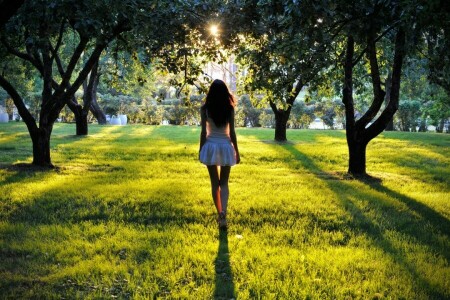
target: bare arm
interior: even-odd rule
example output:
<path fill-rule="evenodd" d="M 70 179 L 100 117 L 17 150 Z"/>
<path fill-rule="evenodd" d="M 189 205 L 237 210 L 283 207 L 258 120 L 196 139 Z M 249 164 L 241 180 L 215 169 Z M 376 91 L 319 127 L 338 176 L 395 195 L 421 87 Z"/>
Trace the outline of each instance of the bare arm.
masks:
<path fill-rule="evenodd" d="M 202 148 L 206 141 L 206 109 L 202 107 L 201 110 L 201 127 L 200 142 L 199 153 L 201 149 Z"/>
<path fill-rule="evenodd" d="M 237 140 L 235 130 L 235 114 L 234 109 L 231 114 L 230 123 L 230 137 L 234 147 L 236 154 L 236 163 L 239 164 L 240 162 L 240 156 L 238 148 Z"/>

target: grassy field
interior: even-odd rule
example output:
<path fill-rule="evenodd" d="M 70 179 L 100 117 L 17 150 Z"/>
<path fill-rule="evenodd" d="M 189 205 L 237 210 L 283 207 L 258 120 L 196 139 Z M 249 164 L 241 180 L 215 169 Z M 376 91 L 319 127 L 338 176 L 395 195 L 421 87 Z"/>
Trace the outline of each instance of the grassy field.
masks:
<path fill-rule="evenodd" d="M 229 229 L 227 233 L 218 233 L 206 168 L 197 161 L 199 127 L 143 126 L 90 126 L 90 136 L 74 137 L 74 125 L 56 124 L 52 138 L 52 159 L 57 168 L 49 171 L 29 168 L 25 163 L 31 162 L 31 143 L 24 123 L 0 124 L 0 298 L 23 299 L 259 299 L 450 299 L 450 135 L 427 133 L 386 133 L 369 143 L 367 169 L 373 180 L 356 180 L 347 176 L 347 150 L 344 131 L 287 131 L 290 142 L 283 144 L 273 143 L 273 130 L 244 128 L 237 131 L 242 163 L 232 169 L 230 182 Z"/>

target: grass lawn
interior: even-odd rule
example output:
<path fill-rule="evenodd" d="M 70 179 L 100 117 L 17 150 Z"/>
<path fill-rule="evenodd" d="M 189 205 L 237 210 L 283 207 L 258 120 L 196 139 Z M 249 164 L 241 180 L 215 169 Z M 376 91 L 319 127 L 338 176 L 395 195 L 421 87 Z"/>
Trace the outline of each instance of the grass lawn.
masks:
<path fill-rule="evenodd" d="M 0 299 L 111 299 L 441 299 L 450 299 L 450 135 L 427 133 L 384 133 L 369 144 L 367 154 L 367 171 L 377 179 L 362 181 L 347 177 L 347 149 L 344 131 L 288 130 L 289 143 L 279 144 L 273 142 L 273 129 L 237 129 L 242 163 L 231 170 L 229 216 L 230 228 L 227 233 L 218 233 L 206 168 L 198 162 L 199 127 L 145 126 L 90 126 L 90 136 L 74 137 L 74 124 L 56 124 L 51 142 L 54 170 L 32 169 L 23 164 L 31 162 L 31 142 L 24 123 L 0 124 Z"/>

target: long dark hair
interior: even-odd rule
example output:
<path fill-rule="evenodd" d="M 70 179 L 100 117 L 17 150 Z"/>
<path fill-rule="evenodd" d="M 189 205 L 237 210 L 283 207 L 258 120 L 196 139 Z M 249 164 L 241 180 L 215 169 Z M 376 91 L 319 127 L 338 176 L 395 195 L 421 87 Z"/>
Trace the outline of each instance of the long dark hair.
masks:
<path fill-rule="evenodd" d="M 231 114 L 234 109 L 236 102 L 234 96 L 230 92 L 226 84 L 222 80 L 216 79 L 212 83 L 208 92 L 204 106 L 207 110 L 208 116 L 213 119 L 214 122 L 217 127 L 221 127 L 225 125 L 230 120 Z"/>

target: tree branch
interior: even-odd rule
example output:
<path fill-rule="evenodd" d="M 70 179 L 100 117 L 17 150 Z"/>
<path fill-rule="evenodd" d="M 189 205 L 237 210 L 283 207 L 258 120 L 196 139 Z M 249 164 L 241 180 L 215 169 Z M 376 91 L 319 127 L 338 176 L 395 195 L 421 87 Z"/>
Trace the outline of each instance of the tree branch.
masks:
<path fill-rule="evenodd" d="M 128 20 L 121 20 L 115 27 L 112 31 L 111 35 L 103 40 L 98 40 L 96 45 L 88 60 L 85 64 L 83 68 L 78 75 L 77 79 L 75 81 L 66 91 L 61 97 L 61 99 L 65 99 L 75 93 L 82 84 L 95 64 L 98 63 L 101 54 L 106 47 L 109 43 L 111 41 L 116 38 L 123 32 L 130 29 L 128 24 Z M 69 65 L 66 72 L 66 74 L 69 70 Z"/>
<path fill-rule="evenodd" d="M 406 50 L 405 47 L 405 31 L 400 27 L 397 33 L 395 42 L 395 46 L 394 59 L 392 73 L 392 81 L 390 97 L 390 101 L 380 116 L 371 126 L 367 128 L 367 136 L 366 136 L 369 141 L 375 137 L 383 131 L 386 127 L 388 123 L 392 118 L 398 108 L 401 76 L 401 72 L 404 58 Z"/>
<path fill-rule="evenodd" d="M 346 122 L 346 126 L 347 140 L 354 137 L 353 136 L 355 129 L 354 102 L 353 101 L 353 83 L 352 79 L 353 73 L 353 63 L 354 45 L 355 43 L 353 38 L 350 34 L 347 38 L 346 52 L 344 66 L 344 73 L 343 96 L 343 102 L 345 106 Z"/>
<path fill-rule="evenodd" d="M 364 115 L 356 122 L 356 126 L 361 129 L 365 128 L 368 123 L 374 119 L 376 115 L 379 111 L 384 100 L 385 95 L 385 91 L 382 90 L 381 85 L 380 73 L 378 63 L 376 51 L 376 46 L 375 41 L 373 38 L 374 33 L 369 31 L 367 39 L 367 50 L 369 58 L 373 90 L 374 98 L 371 105 Z"/>
<path fill-rule="evenodd" d="M 17 109 L 19 114 L 22 118 L 26 124 L 30 133 L 38 130 L 35 119 L 34 118 L 26 107 L 26 106 L 22 98 L 11 84 L 1 75 L 0 76 L 0 85 L 11 97 Z"/>
<path fill-rule="evenodd" d="M 275 114 L 279 113 L 278 112 L 278 109 L 274 101 L 273 100 L 269 100 L 269 104 L 271 108 L 274 113 Z"/>
<path fill-rule="evenodd" d="M 300 92 L 304 85 L 302 80 L 300 78 L 299 80 L 295 86 L 294 90 L 292 91 L 290 96 L 287 101 L 287 103 L 290 105 L 288 106 L 292 106 L 296 98 Z"/>
<path fill-rule="evenodd" d="M 32 59 L 34 61 L 31 61 L 33 65 L 41 74 L 43 76 L 44 69 L 44 65 L 37 50 L 29 45 L 26 45 L 26 49 L 28 54 Z"/>
<path fill-rule="evenodd" d="M 394 24 L 389 27 L 381 34 L 376 38 L 374 39 L 374 43 L 376 43 L 382 38 L 399 24 L 399 21 L 396 21 Z M 367 51 L 368 49 L 368 47 L 364 48 L 354 61 L 353 64 L 354 65 L 356 65 Z"/>
<path fill-rule="evenodd" d="M 63 94 L 64 90 L 67 86 L 68 85 L 73 72 L 88 42 L 88 39 L 82 37 L 74 52 L 66 69 L 66 73 L 65 71 L 63 76 L 62 74 L 62 79 L 61 84 L 60 84 L 58 89 L 56 90 L 54 94 L 56 98 L 58 98 Z M 77 88 L 78 89 L 79 85 Z"/>
<path fill-rule="evenodd" d="M 65 24 L 65 19 L 63 19 L 61 23 L 61 25 L 57 42 L 54 48 L 53 47 L 50 43 L 51 50 L 53 54 L 53 58 L 54 57 L 56 56 L 60 46 L 61 46 L 63 34 L 64 34 Z"/>
<path fill-rule="evenodd" d="M 42 106 L 41 113 L 42 116 L 42 111 L 45 111 L 47 104 L 52 102 L 52 93 L 53 85 L 52 87 L 53 79 L 53 69 L 52 64 L 53 66 L 52 60 L 50 54 L 50 41 L 47 41 L 41 50 L 43 62 L 43 74 L 42 72 L 43 79 Z M 42 118 L 39 119 L 40 123 L 42 122 Z"/>
<path fill-rule="evenodd" d="M 75 93 L 81 85 L 93 67 L 98 61 L 101 54 L 107 45 L 103 43 L 99 43 L 101 44 L 97 44 L 94 50 L 88 60 L 85 64 L 83 68 L 80 72 L 77 78 L 71 86 L 71 87 L 67 89 L 65 93 L 62 96 L 63 99 L 68 97 Z"/>
<path fill-rule="evenodd" d="M 9 53 L 13 55 L 26 61 L 29 61 L 34 66 L 39 69 L 39 66 L 34 59 L 29 53 L 24 53 L 17 50 L 12 47 L 6 40 L 3 36 L 2 36 L 0 40 L 1 42 L 5 47 Z"/>
<path fill-rule="evenodd" d="M 89 76 L 89 82 L 86 88 L 85 92 L 89 93 L 93 93 L 94 89 L 94 85 L 97 84 L 98 66 L 98 60 L 94 65 Z M 83 105 L 83 111 L 88 112 L 90 108 L 93 96 L 94 95 L 89 95 L 89 97 L 83 97 L 84 102 Z"/>
<path fill-rule="evenodd" d="M 53 53 L 52 58 L 54 58 L 56 62 L 58 70 L 61 76 L 64 76 L 65 71 L 64 70 L 64 66 L 63 68 L 62 62 L 58 54 L 52 46 L 50 45 L 52 53 Z"/>

